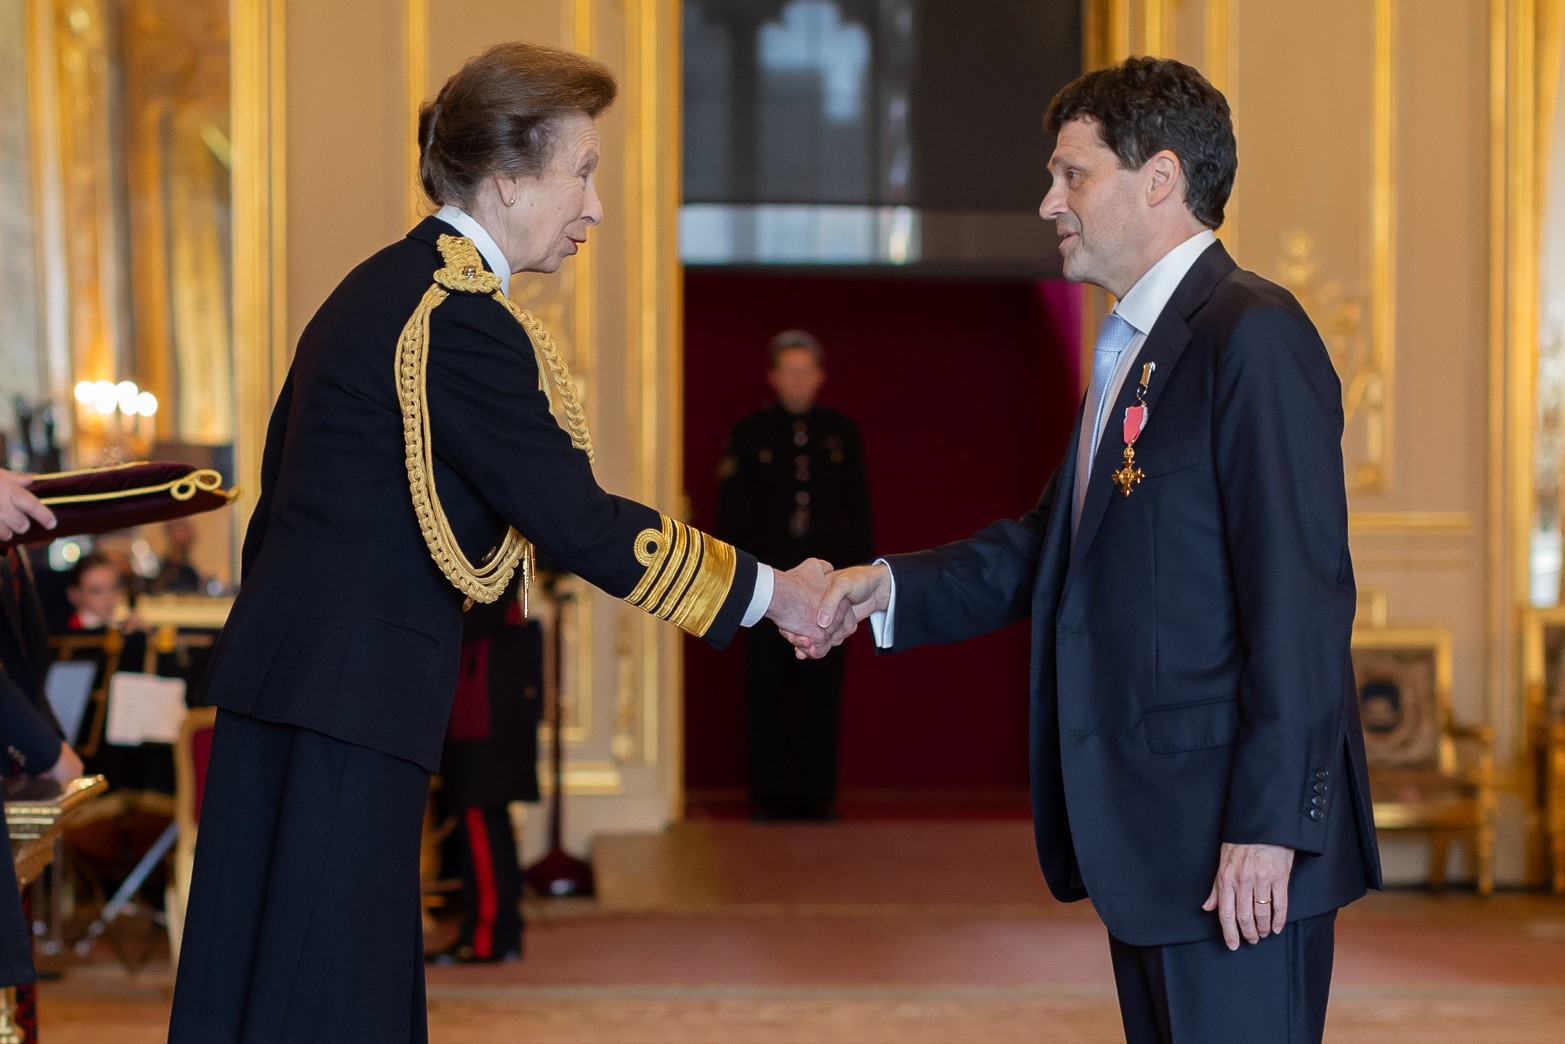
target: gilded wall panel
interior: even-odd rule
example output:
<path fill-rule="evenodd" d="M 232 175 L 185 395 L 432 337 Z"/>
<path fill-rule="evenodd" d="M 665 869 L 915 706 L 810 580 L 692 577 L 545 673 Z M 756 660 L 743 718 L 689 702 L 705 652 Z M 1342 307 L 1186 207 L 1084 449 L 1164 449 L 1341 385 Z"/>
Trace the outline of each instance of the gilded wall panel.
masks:
<path fill-rule="evenodd" d="M 1392 216 L 1386 192 L 1390 175 L 1377 152 L 1389 127 L 1388 99 L 1376 77 L 1390 74 L 1388 26 L 1377 25 L 1377 14 L 1391 1 L 1336 0 L 1307 9 L 1292 5 L 1269 9 L 1265 18 L 1246 7 L 1231 42 L 1242 54 L 1266 54 L 1267 60 L 1240 63 L 1230 91 L 1241 155 L 1234 200 L 1244 215 L 1242 232 L 1234 244 L 1243 264 L 1293 289 L 1318 321 L 1344 382 L 1344 408 L 1349 421 L 1343 445 L 1350 489 L 1383 489 L 1388 465 L 1386 368 L 1392 353 L 1389 330 L 1379 325 L 1383 311 L 1395 305 L 1388 296 L 1375 300 L 1376 290 L 1389 289 L 1390 244 L 1376 239 Z"/>
<path fill-rule="evenodd" d="M 28 54 L 29 20 L 24 0 L 0 1 L 0 202 L 0 241 L 13 246 L 0 252 L 0 299 L 8 303 L 0 312 L 0 404 L 0 431 L 12 431 L 12 395 L 35 401 L 46 396 L 47 381 L 43 355 L 38 350 L 43 337 L 41 271 L 33 245 L 38 234 L 33 192 L 35 152 L 32 139 Z"/>

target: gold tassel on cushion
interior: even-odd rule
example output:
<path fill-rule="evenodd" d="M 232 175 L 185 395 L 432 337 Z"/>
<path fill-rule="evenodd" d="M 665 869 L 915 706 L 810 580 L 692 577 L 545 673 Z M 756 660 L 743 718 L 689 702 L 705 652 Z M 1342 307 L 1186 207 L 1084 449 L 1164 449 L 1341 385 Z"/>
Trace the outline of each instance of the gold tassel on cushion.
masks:
<path fill-rule="evenodd" d="M 552 409 L 558 393 L 573 446 L 583 450 L 591 461 L 594 456 L 585 417 L 571 373 L 550 336 L 537 319 L 504 296 L 500 277 L 484 269 L 478 250 L 468 238 L 441 235 L 437 245 L 445 262 L 401 333 L 396 356 L 396 380 L 403 421 L 407 471 L 414 508 L 426 546 L 440 570 L 470 603 L 492 603 L 503 594 L 519 563 L 523 568 L 523 604 L 532 573 L 532 546 L 513 527 L 508 529 L 500 548 L 479 565 L 472 565 L 461 549 L 436 492 L 426 385 L 430 315 L 452 292 L 487 294 L 507 308 L 523 327 L 533 345 L 539 369 L 539 383 Z"/>

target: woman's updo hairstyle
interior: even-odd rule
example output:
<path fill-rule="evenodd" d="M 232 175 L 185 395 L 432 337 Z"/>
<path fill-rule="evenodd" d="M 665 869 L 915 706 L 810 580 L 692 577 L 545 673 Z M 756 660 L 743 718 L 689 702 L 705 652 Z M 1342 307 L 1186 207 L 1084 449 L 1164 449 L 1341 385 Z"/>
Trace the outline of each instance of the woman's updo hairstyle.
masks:
<path fill-rule="evenodd" d="M 436 205 L 450 204 L 471 210 L 479 185 L 487 176 L 522 177 L 538 175 L 549 162 L 560 118 L 577 111 L 595 119 L 614 101 L 617 88 L 612 72 L 598 60 L 564 49 L 520 41 L 494 45 L 469 61 L 445 83 L 434 101 L 420 108 L 418 131 L 420 147 L 419 175 L 424 191 Z"/>

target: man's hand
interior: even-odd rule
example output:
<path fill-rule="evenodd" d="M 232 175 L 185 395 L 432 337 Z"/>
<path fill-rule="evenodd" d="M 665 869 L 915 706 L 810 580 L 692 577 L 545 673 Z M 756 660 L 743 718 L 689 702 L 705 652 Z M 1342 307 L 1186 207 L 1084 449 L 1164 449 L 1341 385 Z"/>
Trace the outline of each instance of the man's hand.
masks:
<path fill-rule="evenodd" d="M 823 656 L 831 647 L 828 632 L 816 623 L 818 607 L 825 591 L 830 564 L 820 559 L 808 559 L 789 571 L 774 571 L 774 587 L 771 601 L 764 615 L 773 622 L 795 647 L 800 658 Z"/>
<path fill-rule="evenodd" d="M 1217 911 L 1227 947 L 1232 951 L 1239 949 L 1240 938 L 1251 944 L 1282 930 L 1288 911 L 1288 884 L 1294 857 L 1294 849 L 1266 844 L 1239 845 L 1224 843 L 1221 847 L 1219 865 L 1212 890 L 1201 908 L 1208 912 Z"/>
<path fill-rule="evenodd" d="M 891 575 L 888 566 L 877 564 L 830 572 L 826 589 L 819 601 L 814 624 L 825 633 L 824 643 L 784 629 L 784 635 L 794 644 L 800 658 L 820 658 L 856 631 L 858 624 L 874 612 L 885 611 L 889 603 L 891 588 Z"/>
<path fill-rule="evenodd" d="M 876 564 L 835 571 L 830 575 L 826 593 L 820 604 L 820 613 L 816 623 L 828 630 L 835 631 L 847 627 L 844 636 L 852 633 L 859 624 L 873 613 L 887 611 L 891 593 L 891 575 L 889 567 L 883 564 Z"/>
<path fill-rule="evenodd" d="M 32 482 L 32 477 L 0 469 L 0 540 L 8 540 L 29 530 L 34 521 L 51 530 L 56 524 L 55 515 L 25 488 Z"/>
<path fill-rule="evenodd" d="M 62 743 L 60 755 L 55 764 L 47 771 L 42 774 L 42 778 L 50 779 L 58 783 L 63 787 L 71 781 L 83 775 L 84 768 L 82 760 L 68 744 Z"/>

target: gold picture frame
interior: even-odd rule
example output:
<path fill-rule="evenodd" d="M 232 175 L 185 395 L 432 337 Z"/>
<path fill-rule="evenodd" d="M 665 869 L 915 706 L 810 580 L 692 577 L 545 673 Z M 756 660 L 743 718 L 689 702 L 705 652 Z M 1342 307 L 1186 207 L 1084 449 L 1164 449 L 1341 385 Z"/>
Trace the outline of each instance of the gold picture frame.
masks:
<path fill-rule="evenodd" d="M 1367 756 L 1371 768 L 1435 767 L 1450 770 L 1455 755 L 1447 753 L 1443 739 L 1449 723 L 1452 679 L 1450 631 L 1437 626 L 1357 627 L 1352 635 L 1352 656 Z"/>

